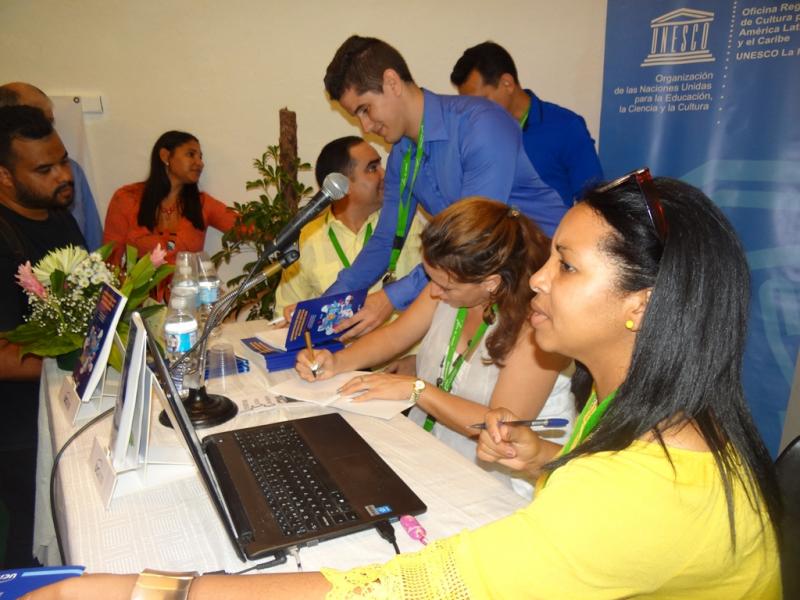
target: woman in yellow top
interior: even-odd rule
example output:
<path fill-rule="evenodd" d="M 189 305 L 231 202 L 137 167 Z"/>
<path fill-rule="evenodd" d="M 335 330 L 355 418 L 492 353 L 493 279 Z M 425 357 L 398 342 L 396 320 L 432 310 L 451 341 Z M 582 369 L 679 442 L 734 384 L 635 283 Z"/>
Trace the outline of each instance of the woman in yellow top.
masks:
<path fill-rule="evenodd" d="M 575 436 L 562 453 L 525 427 L 506 424 L 515 417 L 506 408 L 488 413 L 478 455 L 541 476 L 537 498 L 526 508 L 493 524 L 433 543 L 419 553 L 398 556 L 388 563 L 341 572 L 246 576 L 203 576 L 192 581 L 188 598 L 414 598 L 670 598 L 780 599 L 781 587 L 774 523 L 778 521 L 779 503 L 771 460 L 759 437 L 744 402 L 740 376 L 749 293 L 749 271 L 739 242 L 723 214 L 700 191 L 672 179 L 651 180 L 645 171 L 593 191 L 567 213 L 554 236 L 550 260 L 530 279 L 535 292 L 531 320 L 539 347 L 573 357 L 584 365 L 581 382 L 593 382 L 594 390 L 576 424 Z M 68 580 L 35 598 L 130 598 L 137 577 L 92 575 Z"/>

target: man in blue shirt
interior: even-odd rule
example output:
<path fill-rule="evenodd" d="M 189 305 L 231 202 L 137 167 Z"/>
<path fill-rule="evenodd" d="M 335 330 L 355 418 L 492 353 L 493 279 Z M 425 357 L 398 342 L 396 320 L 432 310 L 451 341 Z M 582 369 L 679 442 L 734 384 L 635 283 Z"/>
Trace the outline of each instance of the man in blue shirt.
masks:
<path fill-rule="evenodd" d="M 82 168 L 77 162 L 69 158 L 74 180 L 74 199 L 69 209 L 72 214 L 85 238 L 87 248 L 91 251 L 95 250 L 101 246 L 103 230 L 97 207 L 86 176 Z M 50 122 L 54 123 L 53 103 L 43 91 L 33 85 L 22 82 L 14 82 L 0 86 L 0 107 L 21 105 L 32 106 L 43 111 Z"/>
<path fill-rule="evenodd" d="M 401 245 L 418 204 L 432 216 L 464 197 L 476 195 L 489 197 L 515 206 L 537 222 L 548 235 L 552 234 L 566 209 L 558 194 L 541 180 L 525 154 L 518 125 L 508 114 L 494 103 L 481 99 L 434 94 L 415 85 L 402 55 L 380 39 L 352 36 L 339 48 L 326 73 L 325 85 L 330 97 L 359 119 L 364 131 L 377 134 L 393 145 L 387 164 L 384 192 L 384 207 L 373 236 L 350 268 L 342 271 L 328 293 L 359 289 L 370 286 L 391 269 L 392 257 Z M 394 308 L 405 309 L 428 282 L 421 264 L 406 277 L 369 296 L 363 310 L 341 325 L 340 330 L 352 326 L 346 337 L 357 337 L 382 324 Z"/>
<path fill-rule="evenodd" d="M 495 43 L 487 41 L 466 50 L 456 63 L 451 74 L 451 81 L 462 95 L 485 97 L 498 103 L 516 119 L 522 128 L 524 147 L 533 165 L 543 180 L 557 191 L 566 205 L 571 206 L 587 186 L 603 179 L 603 174 L 593 140 L 582 117 L 567 109 L 552 103 L 542 101 L 530 90 L 521 88 L 513 59 L 504 48 Z"/>

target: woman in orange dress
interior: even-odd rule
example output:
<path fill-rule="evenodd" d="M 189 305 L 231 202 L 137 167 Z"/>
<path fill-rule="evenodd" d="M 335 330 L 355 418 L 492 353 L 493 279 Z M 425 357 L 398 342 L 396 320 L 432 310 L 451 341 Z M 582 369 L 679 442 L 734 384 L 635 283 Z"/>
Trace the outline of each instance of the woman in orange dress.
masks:
<path fill-rule="evenodd" d="M 147 180 L 123 186 L 115 192 L 109 204 L 104 227 L 103 243 L 114 242 L 115 246 L 110 258 L 115 264 L 121 264 L 124 259 L 126 245 L 137 247 L 139 257 L 152 250 L 159 244 L 167 251 L 166 261 L 174 265 L 177 251 L 199 252 L 203 250 L 206 228 L 210 226 L 222 231 L 232 229 L 236 219 L 236 212 L 226 205 L 198 188 L 198 182 L 204 167 L 201 147 L 196 137 L 186 132 L 168 131 L 159 137 L 151 151 L 150 172 Z"/>

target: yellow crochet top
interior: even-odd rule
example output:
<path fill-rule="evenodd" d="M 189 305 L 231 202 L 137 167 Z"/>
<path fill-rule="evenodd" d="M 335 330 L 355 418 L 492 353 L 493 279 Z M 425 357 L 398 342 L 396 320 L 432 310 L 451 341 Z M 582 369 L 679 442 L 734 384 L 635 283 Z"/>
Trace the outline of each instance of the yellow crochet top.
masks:
<path fill-rule="evenodd" d="M 739 482 L 733 490 L 736 549 L 732 549 L 725 496 L 711 452 L 670 449 L 675 472 L 658 445 L 637 441 L 627 449 L 581 457 L 556 470 L 530 506 L 492 524 L 436 542 L 417 553 L 398 556 L 384 565 L 372 565 L 343 572 L 327 569 L 322 572 L 332 586 L 328 599 L 372 598 L 412 600 L 486 598 L 567 598 L 600 599 L 625 598 L 715 600 L 758 599 L 779 600 L 782 592 L 775 535 L 763 508 L 752 508 Z"/>

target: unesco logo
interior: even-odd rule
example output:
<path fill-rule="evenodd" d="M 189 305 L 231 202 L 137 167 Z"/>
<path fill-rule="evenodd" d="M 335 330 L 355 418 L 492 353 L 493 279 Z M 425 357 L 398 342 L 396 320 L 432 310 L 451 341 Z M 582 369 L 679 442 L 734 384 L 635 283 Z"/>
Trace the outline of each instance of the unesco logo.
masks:
<path fill-rule="evenodd" d="M 651 66 L 679 65 L 692 63 L 711 62 L 715 60 L 708 48 L 709 31 L 714 18 L 715 13 L 685 8 L 679 8 L 651 20 L 650 25 L 652 32 L 650 52 L 641 64 L 642 67 Z"/>

